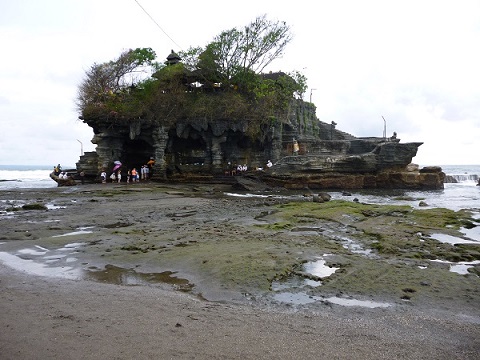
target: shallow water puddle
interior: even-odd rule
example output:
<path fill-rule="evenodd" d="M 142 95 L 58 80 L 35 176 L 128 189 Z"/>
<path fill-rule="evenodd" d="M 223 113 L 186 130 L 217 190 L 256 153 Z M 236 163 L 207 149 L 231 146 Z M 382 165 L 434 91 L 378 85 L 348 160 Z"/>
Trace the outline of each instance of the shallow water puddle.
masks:
<path fill-rule="evenodd" d="M 326 265 L 326 261 L 322 259 L 318 259 L 320 260 L 305 263 L 303 267 L 305 272 L 318 277 L 322 278 L 327 277 L 331 275 L 341 268 L 339 268 L 331 267 Z"/>
<path fill-rule="evenodd" d="M 312 287 L 317 287 L 321 285 L 320 279 L 327 277 L 331 275 L 336 272 L 340 268 L 331 267 L 327 265 L 324 259 L 320 258 L 320 259 L 303 264 L 302 270 L 287 279 L 283 279 L 278 281 L 272 281 L 272 291 L 280 291 L 288 289 L 297 288 L 302 288 L 307 286 Z M 324 256 L 328 256 L 326 253 Z"/>
<path fill-rule="evenodd" d="M 79 279 L 81 276 L 81 269 L 77 269 L 73 267 L 67 267 L 63 266 L 59 267 L 54 267 L 48 266 L 46 262 L 38 262 L 32 259 L 24 259 L 18 256 L 14 255 L 4 252 L 0 252 L 0 261 L 4 262 L 8 266 L 16 270 L 24 272 L 29 274 L 41 276 L 54 277 L 58 277 L 70 279 Z"/>
<path fill-rule="evenodd" d="M 469 238 L 478 242 L 480 242 L 480 226 L 476 226 L 470 229 L 462 227 L 460 230 L 463 234 Z"/>
<path fill-rule="evenodd" d="M 318 302 L 330 303 L 342 306 L 346 306 L 353 307 L 353 306 L 370 308 L 385 308 L 393 305 L 386 303 L 353 299 L 349 299 L 337 297 L 330 297 L 326 298 L 318 296 L 313 296 L 302 292 L 298 293 L 286 292 L 282 292 L 274 295 L 273 297 L 275 301 L 282 303 L 290 304 L 295 305 L 304 305 L 313 303 Z"/>
<path fill-rule="evenodd" d="M 431 234 L 431 238 L 440 242 L 454 245 L 457 244 L 476 244 L 480 245 L 480 241 L 469 240 L 449 235 L 445 234 L 437 233 L 433 234 Z"/>
<path fill-rule="evenodd" d="M 392 306 L 391 304 L 378 302 L 361 300 L 353 299 L 348 299 L 337 297 L 331 297 L 323 299 L 325 300 L 325 301 L 339 305 L 346 306 L 355 306 L 371 308 L 384 308 Z"/>
<path fill-rule="evenodd" d="M 463 275 L 469 274 L 468 269 L 478 264 L 480 264 L 480 260 L 476 260 L 471 262 L 463 262 L 453 263 L 449 261 L 436 259 L 434 260 L 429 260 L 432 262 L 442 263 L 451 265 L 450 266 L 449 271 Z"/>
<path fill-rule="evenodd" d="M 357 254 L 361 254 L 367 256 L 373 256 L 372 250 L 363 248 L 363 246 L 354 240 L 344 236 L 340 236 L 336 238 L 338 239 L 343 243 L 342 247 L 348 250 L 353 253 Z"/>
<path fill-rule="evenodd" d="M 317 260 L 308 262 L 303 265 L 302 270 L 289 278 L 284 280 L 272 282 L 272 291 L 274 291 L 273 300 L 281 303 L 295 305 L 304 305 L 319 302 L 324 302 L 331 303 L 343 306 L 356 306 L 372 308 L 385 307 L 391 306 L 391 304 L 377 302 L 352 299 L 348 299 L 337 297 L 332 297 L 326 298 L 319 296 L 309 295 L 304 292 L 295 292 L 287 290 L 299 289 L 307 287 L 317 287 L 321 285 L 321 279 L 328 277 L 335 273 L 339 268 L 328 266 L 322 257 Z M 320 280 L 316 280 L 308 279 L 309 275 Z M 330 254 L 323 254 L 324 258 Z M 300 276 L 299 274 L 305 275 Z"/>
<path fill-rule="evenodd" d="M 45 205 L 48 210 L 55 210 L 62 209 L 66 209 L 66 206 L 62 206 L 51 204 L 50 203 Z"/>
<path fill-rule="evenodd" d="M 42 247 L 37 245 L 35 245 L 34 249 L 29 248 L 21 249 L 17 252 L 20 254 L 33 255 L 43 255 L 47 253 L 48 251 L 48 249 Z"/>
<path fill-rule="evenodd" d="M 87 244 L 84 242 L 77 242 L 75 243 L 70 243 L 63 246 L 64 247 L 57 250 L 62 251 L 67 251 L 72 249 L 76 249 L 85 245 Z"/>
<path fill-rule="evenodd" d="M 450 271 L 453 272 L 463 275 L 469 274 L 468 269 L 473 267 L 474 265 L 479 264 L 480 264 L 480 260 L 475 260 L 477 261 L 467 262 L 460 262 L 456 264 L 452 264 L 450 267 Z"/>
<path fill-rule="evenodd" d="M 186 279 L 176 277 L 174 272 L 168 271 L 157 273 L 144 273 L 138 272 L 132 269 L 127 269 L 107 264 L 103 270 L 93 269 L 86 270 L 86 278 L 97 281 L 102 282 L 119 285 L 142 285 L 164 283 L 173 285 L 175 289 L 183 291 L 190 291 L 194 286 Z"/>
<path fill-rule="evenodd" d="M 137 285 L 158 284 L 163 283 L 171 285 L 176 289 L 182 291 L 188 291 L 192 290 L 193 286 L 188 280 L 174 276 L 174 272 L 168 271 L 157 273 L 144 273 L 138 272 L 132 269 L 127 269 L 111 265 L 106 265 L 104 269 L 93 268 L 85 269 L 78 265 L 73 264 L 78 262 L 78 258 L 70 255 L 78 253 L 78 249 L 86 245 L 88 243 L 80 242 L 69 243 L 60 248 L 50 250 L 37 245 L 31 248 L 25 248 L 17 250 L 15 254 L 4 252 L 0 252 L 0 261 L 13 269 L 37 276 L 57 277 L 77 280 L 84 279 L 120 285 Z"/>
<path fill-rule="evenodd" d="M 282 303 L 297 305 L 303 305 L 312 303 L 323 300 L 321 297 L 311 296 L 304 293 L 281 292 L 274 295 L 273 298 L 276 301 Z"/>
<path fill-rule="evenodd" d="M 90 230 L 87 230 L 92 228 L 94 227 L 83 227 L 81 228 L 80 228 L 76 231 L 63 234 L 59 235 L 57 235 L 51 236 L 55 238 L 58 237 L 71 236 L 89 234 L 94 232 Z"/>

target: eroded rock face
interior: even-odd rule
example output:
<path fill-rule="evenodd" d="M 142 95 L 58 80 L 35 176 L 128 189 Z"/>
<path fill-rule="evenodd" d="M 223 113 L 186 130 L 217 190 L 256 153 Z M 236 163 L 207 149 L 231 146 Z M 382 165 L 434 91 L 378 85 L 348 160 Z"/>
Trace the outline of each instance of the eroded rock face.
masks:
<path fill-rule="evenodd" d="M 78 172 L 83 170 L 88 177 L 96 177 L 102 170 L 111 171 L 114 160 L 123 163 L 122 172 L 135 168 L 140 169 L 152 156 L 156 162 L 152 169 L 151 178 L 158 181 L 184 181 L 193 180 L 206 181 L 233 175 L 238 165 L 246 165 L 249 173 L 253 173 L 270 186 L 282 186 L 290 188 L 308 187 L 321 189 L 398 188 L 432 189 L 443 188 L 442 169 L 419 169 L 409 166 L 421 143 L 400 143 L 399 139 L 369 138 L 359 138 L 335 129 L 334 125 L 319 121 L 315 114 L 315 106 L 297 99 L 283 119 L 276 119 L 260 124 L 253 131 L 246 121 L 231 121 L 227 119 L 179 119 L 173 124 L 164 123 L 160 120 L 147 122 L 140 119 L 120 122 L 108 119 L 84 120 L 94 131 L 93 143 L 97 144 L 96 152 L 83 155 L 77 165 Z M 299 143 L 298 156 L 293 156 L 293 142 Z M 266 164 L 270 160 L 275 164 L 267 170 Z"/>
<path fill-rule="evenodd" d="M 282 175 L 266 174 L 261 179 L 271 186 L 282 187 L 290 189 L 331 189 L 342 190 L 365 189 L 404 189 L 421 190 L 444 189 L 444 183 L 443 181 L 445 176 L 444 172 L 432 173 L 413 172 L 398 170 L 386 170 L 375 173 L 361 173 L 363 174 L 330 172 L 322 173 L 307 173 L 297 174 L 295 173 Z"/>

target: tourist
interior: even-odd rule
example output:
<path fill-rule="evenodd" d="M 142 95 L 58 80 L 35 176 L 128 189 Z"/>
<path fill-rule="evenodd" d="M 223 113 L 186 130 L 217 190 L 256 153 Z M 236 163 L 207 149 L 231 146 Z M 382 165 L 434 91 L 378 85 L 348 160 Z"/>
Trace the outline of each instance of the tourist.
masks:
<path fill-rule="evenodd" d="M 137 180 L 137 176 L 138 176 L 136 168 L 133 168 L 131 172 L 131 178 L 132 182 L 136 182 Z"/>
<path fill-rule="evenodd" d="M 116 177 L 116 175 L 113 171 L 111 175 L 110 174 L 110 178 L 113 184 L 114 181 L 115 183 Z"/>
<path fill-rule="evenodd" d="M 141 180 L 145 180 L 145 169 L 146 165 L 142 165 L 140 172 L 141 174 Z"/>
<path fill-rule="evenodd" d="M 81 185 L 82 183 L 82 185 L 84 184 L 85 174 L 83 170 L 80 172 Z"/>
<path fill-rule="evenodd" d="M 268 160 L 267 165 L 266 163 L 267 168 L 271 168 L 273 165 L 271 161 L 272 160 Z"/>
<path fill-rule="evenodd" d="M 299 145 L 296 139 L 293 139 L 293 153 L 296 157 L 298 155 L 299 151 Z"/>
<path fill-rule="evenodd" d="M 155 161 L 153 157 L 150 157 L 149 161 L 147 163 L 148 169 L 147 176 L 150 177 L 153 175 L 153 166 L 155 165 Z"/>
<path fill-rule="evenodd" d="M 101 173 L 101 179 L 102 183 L 106 183 L 107 174 L 106 173 L 104 169 Z"/>
<path fill-rule="evenodd" d="M 118 182 L 119 184 L 121 181 L 121 170 L 118 170 L 117 176 Z"/>
<path fill-rule="evenodd" d="M 150 169 L 149 169 L 148 165 L 145 165 L 144 171 L 145 173 L 145 180 L 148 180 L 149 178 Z"/>
<path fill-rule="evenodd" d="M 130 181 L 131 176 L 131 172 L 129 168 L 127 172 L 126 182 L 129 183 Z"/>

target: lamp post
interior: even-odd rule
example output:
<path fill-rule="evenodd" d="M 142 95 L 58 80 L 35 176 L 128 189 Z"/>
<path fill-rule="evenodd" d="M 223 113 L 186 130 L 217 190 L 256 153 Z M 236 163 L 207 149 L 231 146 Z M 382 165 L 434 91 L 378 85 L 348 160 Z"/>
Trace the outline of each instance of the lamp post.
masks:
<path fill-rule="evenodd" d="M 84 154 L 83 149 L 83 143 L 79 140 L 78 139 L 76 140 L 80 143 L 81 147 L 81 156 L 85 155 Z"/>
<path fill-rule="evenodd" d="M 310 103 L 312 103 L 312 94 L 314 90 L 317 90 L 313 88 L 312 88 L 310 92 Z"/>
<path fill-rule="evenodd" d="M 383 137 L 385 141 L 386 139 L 386 121 L 384 117 L 382 115 L 382 117 L 384 121 L 384 126 Z"/>
<path fill-rule="evenodd" d="M 336 122 L 332 121 L 331 124 L 331 140 L 333 140 L 333 130 L 336 128 L 334 127 L 338 124 Z"/>

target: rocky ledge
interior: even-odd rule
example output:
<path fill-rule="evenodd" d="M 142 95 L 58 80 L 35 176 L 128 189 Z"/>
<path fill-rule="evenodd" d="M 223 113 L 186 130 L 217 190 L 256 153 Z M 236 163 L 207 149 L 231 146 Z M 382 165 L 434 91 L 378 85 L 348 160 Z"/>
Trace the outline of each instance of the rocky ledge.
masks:
<path fill-rule="evenodd" d="M 323 172 L 319 171 L 303 172 L 285 174 L 275 170 L 270 173 L 266 173 L 261 177 L 263 181 L 272 186 L 279 186 L 290 189 L 300 189 L 304 188 L 315 189 L 372 189 L 376 188 L 389 189 L 407 189 L 424 190 L 443 189 L 445 175 L 440 167 L 427 167 L 420 169 L 415 164 L 411 164 L 404 168 L 384 169 L 376 172 L 366 173 L 344 173 L 332 171 L 327 171 Z"/>

